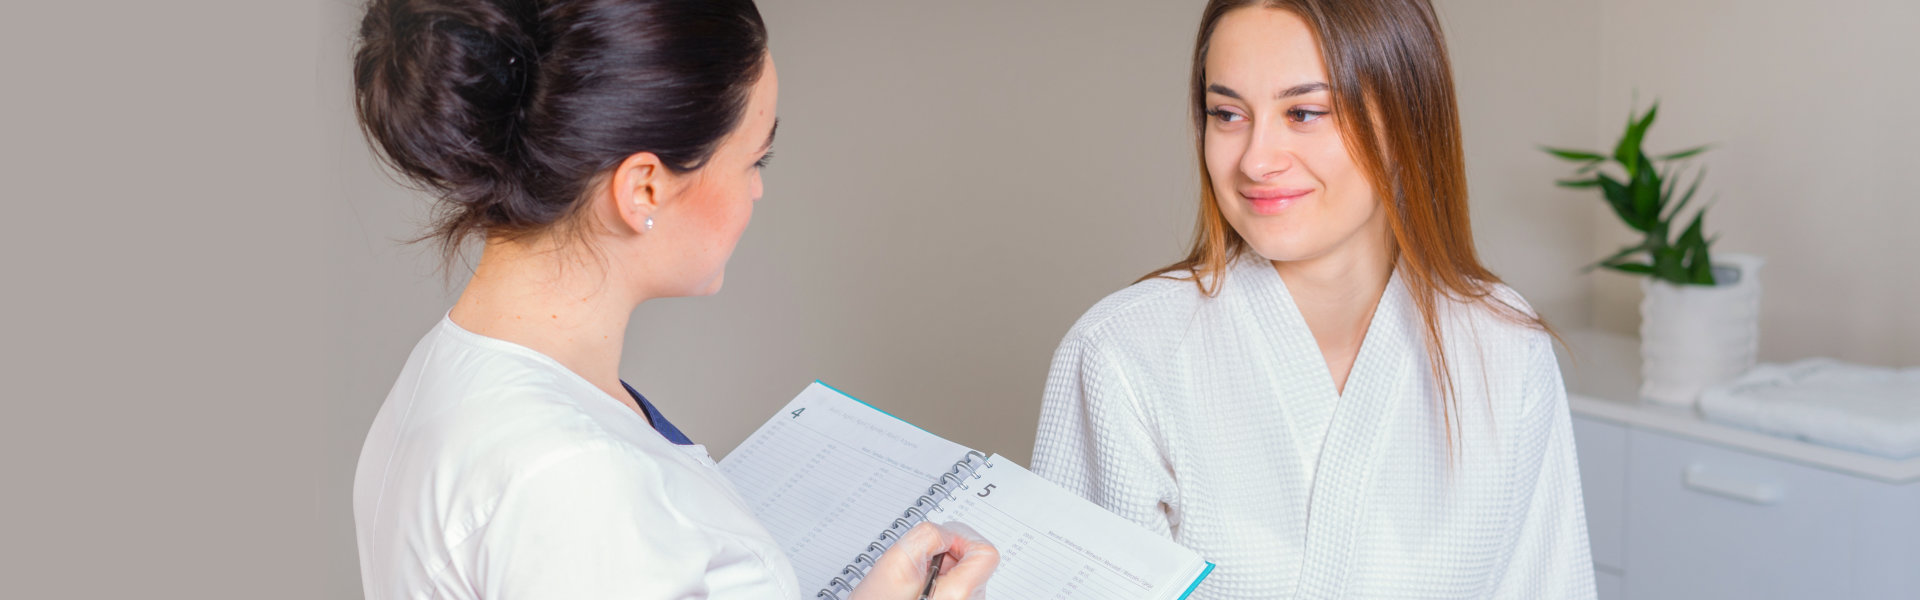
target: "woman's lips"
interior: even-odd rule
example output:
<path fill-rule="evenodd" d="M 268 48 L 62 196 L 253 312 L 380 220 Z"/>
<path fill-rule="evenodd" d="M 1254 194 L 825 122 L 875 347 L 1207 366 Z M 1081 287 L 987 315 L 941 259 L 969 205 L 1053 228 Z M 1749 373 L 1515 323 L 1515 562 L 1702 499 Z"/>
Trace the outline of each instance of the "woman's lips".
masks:
<path fill-rule="evenodd" d="M 1277 214 L 1296 203 L 1313 191 L 1309 189 L 1272 188 L 1266 189 L 1240 190 L 1240 194 L 1249 203 L 1256 214 L 1265 215 Z"/>

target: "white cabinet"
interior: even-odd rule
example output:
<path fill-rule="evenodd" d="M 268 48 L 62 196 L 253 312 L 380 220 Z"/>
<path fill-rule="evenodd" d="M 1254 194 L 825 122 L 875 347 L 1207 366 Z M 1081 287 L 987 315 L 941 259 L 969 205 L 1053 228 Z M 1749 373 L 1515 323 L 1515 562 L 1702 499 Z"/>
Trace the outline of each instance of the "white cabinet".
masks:
<path fill-rule="evenodd" d="M 1920 481 L 1885 481 L 1674 433 L 1663 428 L 1594 417 L 1591 409 L 1573 418 L 1600 597 L 1640 600 L 1734 598 L 1743 599 L 1846 598 L 1920 600 Z"/>
<path fill-rule="evenodd" d="M 1853 598 L 1849 565 L 1855 492 L 1845 476 L 1674 438 L 1661 433 L 1631 431 L 1629 456 L 1626 577 L 1628 597 L 1644 600 L 1715 598 Z"/>
<path fill-rule="evenodd" d="M 1856 527 L 1860 540 L 1853 555 L 1853 576 L 1860 598 L 1893 598 L 1920 599 L 1920 483 L 1899 486 L 1873 481 L 1862 481 L 1857 483 L 1860 489 L 1859 514 L 1872 516 L 1858 520 Z"/>
<path fill-rule="evenodd" d="M 1598 600 L 1620 600 L 1626 598 L 1622 578 L 1619 574 L 1596 570 L 1595 574 Z"/>
<path fill-rule="evenodd" d="M 1627 459 L 1627 427 L 1603 421 L 1576 417 L 1573 422 L 1592 556 L 1598 572 L 1619 574 L 1625 567 L 1624 550 Z"/>
<path fill-rule="evenodd" d="M 1564 356 L 1561 368 L 1567 382 L 1599 594 L 1603 600 L 1819 599 L 1920 600 L 1920 458 L 1896 460 L 1864 455 L 1726 426 L 1702 418 L 1696 410 L 1643 403 L 1638 400 L 1640 359 L 1637 339 L 1601 333 L 1569 332 L 1572 356 Z"/>

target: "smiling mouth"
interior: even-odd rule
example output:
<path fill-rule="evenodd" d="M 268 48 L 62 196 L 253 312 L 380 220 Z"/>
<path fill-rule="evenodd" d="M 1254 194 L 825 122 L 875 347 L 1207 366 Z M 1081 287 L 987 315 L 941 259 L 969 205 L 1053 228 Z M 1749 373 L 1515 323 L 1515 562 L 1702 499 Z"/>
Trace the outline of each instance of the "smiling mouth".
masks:
<path fill-rule="evenodd" d="M 1276 190 L 1251 190 L 1239 192 L 1243 199 L 1247 201 L 1255 214 L 1268 215 L 1276 214 L 1306 198 L 1313 191 L 1309 189 L 1278 189 Z"/>

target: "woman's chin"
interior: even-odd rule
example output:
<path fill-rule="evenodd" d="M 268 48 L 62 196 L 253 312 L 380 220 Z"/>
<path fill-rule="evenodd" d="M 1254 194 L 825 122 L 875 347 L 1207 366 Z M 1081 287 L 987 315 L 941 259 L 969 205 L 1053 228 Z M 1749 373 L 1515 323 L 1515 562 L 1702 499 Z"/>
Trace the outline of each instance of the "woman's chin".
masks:
<path fill-rule="evenodd" d="M 1307 260 L 1325 254 L 1327 250 L 1324 244 L 1315 243 L 1311 240 L 1304 240 L 1297 236 L 1274 235 L 1256 236 L 1243 236 L 1252 251 L 1264 259 L 1275 262 L 1289 262 Z"/>
<path fill-rule="evenodd" d="M 724 278 L 724 273 L 703 281 L 686 282 L 669 288 L 670 292 L 657 296 L 661 298 L 683 298 L 704 297 L 716 295 L 722 289 Z"/>

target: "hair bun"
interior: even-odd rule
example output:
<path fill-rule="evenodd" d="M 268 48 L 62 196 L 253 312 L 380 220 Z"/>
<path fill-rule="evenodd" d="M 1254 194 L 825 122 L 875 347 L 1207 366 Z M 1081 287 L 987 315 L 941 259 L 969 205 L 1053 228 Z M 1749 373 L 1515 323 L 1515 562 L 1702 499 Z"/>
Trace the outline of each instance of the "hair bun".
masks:
<path fill-rule="evenodd" d="M 748 100 L 766 62 L 767 32 L 753 0 L 369 0 L 354 58 L 356 105 L 363 130 L 383 161 L 411 183 L 440 197 L 431 238 L 439 240 L 449 259 L 471 234 L 517 236 L 543 233 L 584 206 L 597 177 L 638 152 L 653 153 L 666 168 L 680 174 L 701 168 L 743 119 Z"/>
<path fill-rule="evenodd" d="M 535 47 L 518 10 L 531 10 L 531 3 L 478 0 L 372 0 L 362 22 L 354 69 L 360 120 L 392 166 L 409 178 L 462 204 L 484 205 L 512 194 L 510 173 L 520 148 L 521 115 L 535 75 Z"/>

